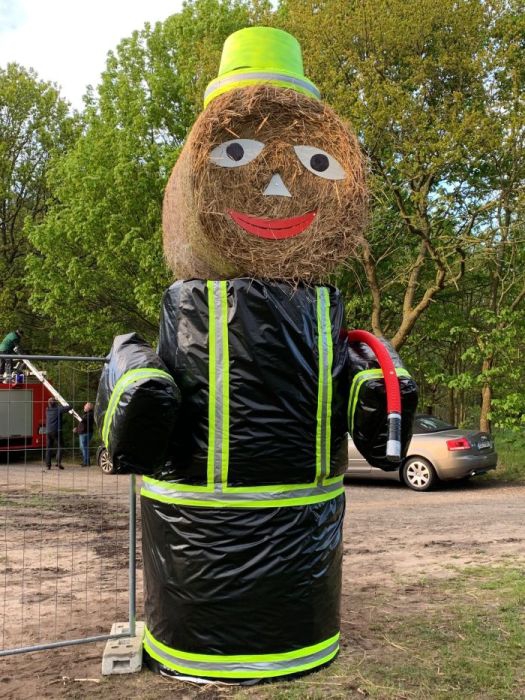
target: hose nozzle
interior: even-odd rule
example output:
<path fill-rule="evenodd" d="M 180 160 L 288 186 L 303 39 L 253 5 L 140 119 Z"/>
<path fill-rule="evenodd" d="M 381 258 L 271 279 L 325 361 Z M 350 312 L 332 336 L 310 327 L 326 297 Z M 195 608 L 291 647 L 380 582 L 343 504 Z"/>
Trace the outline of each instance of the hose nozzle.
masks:
<path fill-rule="evenodd" d="M 398 462 L 401 460 L 401 415 L 395 411 L 387 414 L 388 435 L 386 456 L 389 461 Z"/>

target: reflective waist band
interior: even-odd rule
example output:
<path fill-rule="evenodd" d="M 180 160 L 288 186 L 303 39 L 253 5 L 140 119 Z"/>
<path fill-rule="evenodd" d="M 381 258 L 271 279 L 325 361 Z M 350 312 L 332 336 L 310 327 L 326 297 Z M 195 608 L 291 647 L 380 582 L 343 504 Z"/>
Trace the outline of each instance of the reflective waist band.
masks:
<path fill-rule="evenodd" d="M 157 501 L 186 506 L 194 506 L 220 508 L 230 507 L 251 508 L 264 508 L 298 506 L 318 503 L 333 499 L 344 492 L 343 483 L 343 476 L 338 476 L 319 483 L 309 484 L 292 484 L 246 487 L 230 487 L 220 484 L 209 487 L 183 484 L 156 480 L 149 477 L 143 477 L 143 484 L 141 490 L 141 495 Z"/>
<path fill-rule="evenodd" d="M 270 654 L 244 655 L 216 655 L 188 653 L 174 649 L 156 640 L 147 628 L 143 646 L 148 654 L 166 667 L 186 675 L 223 678 L 255 678 L 285 675 L 305 671 L 330 661 L 339 651 L 339 633 L 321 643 L 289 652 Z"/>

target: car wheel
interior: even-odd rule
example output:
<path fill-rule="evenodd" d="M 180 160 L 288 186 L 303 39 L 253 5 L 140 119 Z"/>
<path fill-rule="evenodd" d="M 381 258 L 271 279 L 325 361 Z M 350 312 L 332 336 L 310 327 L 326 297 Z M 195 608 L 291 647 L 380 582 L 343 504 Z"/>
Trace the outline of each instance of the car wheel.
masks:
<path fill-rule="evenodd" d="M 97 461 L 98 465 L 105 474 L 112 474 L 116 473 L 112 462 L 108 452 L 105 447 L 101 447 L 98 451 L 97 456 Z"/>
<path fill-rule="evenodd" d="M 420 457 L 411 457 L 405 461 L 402 471 L 402 481 L 410 488 L 417 491 L 426 491 L 432 488 L 438 480 L 435 470 L 431 463 L 425 459 Z"/>

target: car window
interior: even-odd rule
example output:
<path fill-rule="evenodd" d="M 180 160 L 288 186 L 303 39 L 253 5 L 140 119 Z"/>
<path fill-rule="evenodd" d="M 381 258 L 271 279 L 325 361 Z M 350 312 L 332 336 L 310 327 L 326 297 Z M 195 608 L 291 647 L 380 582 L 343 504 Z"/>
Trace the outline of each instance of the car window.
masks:
<path fill-rule="evenodd" d="M 454 429 L 454 426 L 434 416 L 426 415 L 417 415 L 414 421 L 414 433 L 428 433 Z"/>

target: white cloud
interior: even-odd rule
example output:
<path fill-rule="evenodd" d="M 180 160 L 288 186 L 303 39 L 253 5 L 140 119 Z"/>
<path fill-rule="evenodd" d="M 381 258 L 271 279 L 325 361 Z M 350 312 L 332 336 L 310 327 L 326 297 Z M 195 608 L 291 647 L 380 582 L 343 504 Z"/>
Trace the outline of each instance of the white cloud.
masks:
<path fill-rule="evenodd" d="M 0 67 L 5 68 L 9 62 L 15 62 L 36 71 L 40 79 L 56 83 L 60 86 L 62 95 L 78 108 L 82 107 L 82 97 L 88 84 L 97 85 L 105 64 L 108 51 L 115 49 L 121 39 L 130 36 L 133 31 L 142 29 L 146 22 L 162 21 L 179 10 L 182 4 L 182 0 L 92 0 L 88 3 L 75 0 L 0 0 Z"/>

